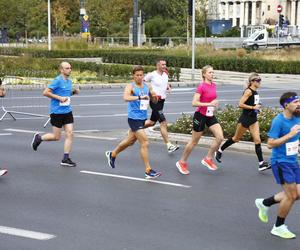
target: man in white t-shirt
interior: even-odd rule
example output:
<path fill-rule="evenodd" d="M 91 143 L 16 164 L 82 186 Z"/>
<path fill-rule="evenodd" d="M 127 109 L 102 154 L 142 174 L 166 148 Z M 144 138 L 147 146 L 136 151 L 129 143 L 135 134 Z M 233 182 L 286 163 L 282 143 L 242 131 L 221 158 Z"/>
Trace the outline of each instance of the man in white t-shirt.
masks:
<path fill-rule="evenodd" d="M 166 98 L 167 91 L 170 91 L 171 89 L 168 83 L 168 77 L 166 65 L 166 61 L 163 59 L 158 59 L 156 62 L 156 70 L 147 74 L 144 78 L 145 81 L 150 83 L 152 87 L 158 98 L 158 102 L 154 103 L 150 101 L 150 105 L 152 112 L 150 119 L 146 121 L 145 127 L 153 126 L 159 120 L 161 134 L 165 143 L 166 143 L 168 152 L 171 153 L 179 149 L 179 146 L 173 144 L 169 141 L 167 129 L 167 122 L 163 112 L 164 103 Z"/>

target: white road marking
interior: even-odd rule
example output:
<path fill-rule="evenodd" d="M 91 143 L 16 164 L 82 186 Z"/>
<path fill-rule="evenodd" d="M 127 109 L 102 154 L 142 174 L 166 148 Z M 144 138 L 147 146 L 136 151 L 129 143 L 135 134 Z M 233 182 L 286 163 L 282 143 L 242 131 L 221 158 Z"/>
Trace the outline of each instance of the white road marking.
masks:
<path fill-rule="evenodd" d="M 75 137 L 83 138 L 92 139 L 106 140 L 113 141 L 111 140 L 116 140 L 119 138 L 109 137 L 98 136 L 82 135 L 75 135 Z"/>
<path fill-rule="evenodd" d="M 5 234 L 7 234 L 22 237 L 29 238 L 37 240 L 48 240 L 53 238 L 56 237 L 55 235 L 47 234 L 39 232 L 26 230 L 15 228 L 10 227 L 0 226 L 0 233 Z"/>
<path fill-rule="evenodd" d="M 111 137 L 97 136 L 83 135 L 79 134 L 75 134 L 76 137 L 83 138 L 94 139 L 105 140 L 109 140 L 109 141 L 113 140 L 117 140 L 119 138 Z M 28 133 L 32 134 L 37 133 L 43 133 L 45 132 L 37 131 L 28 130 L 14 129 L 4 129 L 5 131 L 9 131 L 23 133 Z M 77 131 L 73 131 L 76 133 L 77 132 L 99 132 L 99 130 L 81 130 Z"/>
<path fill-rule="evenodd" d="M 3 136 L 12 135 L 12 133 L 0 133 L 0 136 Z"/>
<path fill-rule="evenodd" d="M 104 176 L 108 177 L 124 179 L 137 181 L 144 182 L 148 182 L 160 184 L 165 185 L 180 187 L 185 188 L 191 188 L 191 186 L 180 184 L 176 183 L 168 182 L 153 180 L 148 180 L 146 179 L 133 177 L 127 176 L 118 175 L 105 173 L 89 171 L 82 170 L 84 171 L 80 171 L 81 173 L 95 175 Z"/>
<path fill-rule="evenodd" d="M 101 132 L 101 130 L 75 130 L 72 132 Z"/>
<path fill-rule="evenodd" d="M 40 131 L 35 131 L 29 130 L 15 129 L 3 129 L 6 131 L 16 132 L 25 133 L 31 133 L 29 134 L 36 133 L 43 133 Z"/>

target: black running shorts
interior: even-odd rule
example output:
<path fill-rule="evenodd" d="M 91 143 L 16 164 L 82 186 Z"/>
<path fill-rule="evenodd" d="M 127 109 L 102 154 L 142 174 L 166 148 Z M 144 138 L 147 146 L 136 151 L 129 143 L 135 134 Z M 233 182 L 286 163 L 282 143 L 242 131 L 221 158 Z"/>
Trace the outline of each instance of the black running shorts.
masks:
<path fill-rule="evenodd" d="M 51 118 L 50 122 L 52 126 L 59 128 L 61 128 L 65 125 L 74 123 L 74 120 L 72 112 L 68 112 L 70 113 L 62 114 L 53 114 L 55 113 L 50 114 L 50 118 Z"/>
<path fill-rule="evenodd" d="M 217 124 L 219 123 L 216 117 L 215 116 L 209 117 L 204 115 L 199 112 L 195 112 L 193 118 L 193 130 L 196 132 L 203 132 L 205 128 L 205 124 L 208 127 L 213 126 L 211 125 Z"/>
<path fill-rule="evenodd" d="M 240 119 L 239 117 L 238 123 L 242 123 L 241 124 L 244 128 L 248 128 L 253 124 L 256 122 L 257 122 L 257 116 L 253 116 L 249 115 L 241 114 Z"/>
<path fill-rule="evenodd" d="M 156 123 L 158 120 L 161 124 L 161 122 L 166 121 L 166 119 L 163 113 L 163 110 L 165 99 L 161 99 L 156 103 L 150 102 L 150 106 L 152 110 L 152 111 L 151 115 L 150 120 Z"/>

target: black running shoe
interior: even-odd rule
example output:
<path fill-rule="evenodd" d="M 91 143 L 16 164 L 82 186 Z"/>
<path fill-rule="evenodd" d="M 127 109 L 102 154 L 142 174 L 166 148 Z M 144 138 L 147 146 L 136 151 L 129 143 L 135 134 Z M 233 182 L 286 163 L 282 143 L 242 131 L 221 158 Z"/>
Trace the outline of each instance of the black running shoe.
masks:
<path fill-rule="evenodd" d="M 61 166 L 76 167 L 76 163 L 74 162 L 69 158 L 65 159 L 63 159 L 60 164 Z"/>
<path fill-rule="evenodd" d="M 271 165 L 267 162 L 263 162 L 263 163 L 259 165 L 258 170 L 258 171 L 262 172 L 260 171 L 264 171 L 271 168 Z"/>
<path fill-rule="evenodd" d="M 40 135 L 38 134 L 40 133 L 35 133 L 33 137 L 31 145 L 33 150 L 36 151 L 37 151 L 38 146 L 41 144 L 42 140 Z"/>
<path fill-rule="evenodd" d="M 113 157 L 112 156 L 112 151 L 106 151 L 105 154 L 107 158 L 108 165 L 112 168 L 115 168 L 115 159 L 117 158 Z"/>
<path fill-rule="evenodd" d="M 215 158 L 220 164 L 221 162 L 221 160 L 222 154 L 218 149 L 215 153 Z"/>

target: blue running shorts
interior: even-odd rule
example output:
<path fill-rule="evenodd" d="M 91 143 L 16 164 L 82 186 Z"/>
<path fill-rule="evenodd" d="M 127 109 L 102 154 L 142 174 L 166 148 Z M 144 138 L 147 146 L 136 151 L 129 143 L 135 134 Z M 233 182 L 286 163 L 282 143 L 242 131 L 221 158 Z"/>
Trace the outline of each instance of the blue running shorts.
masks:
<path fill-rule="evenodd" d="M 283 162 L 279 163 L 276 163 L 271 165 L 273 173 L 273 174 L 278 185 L 279 184 L 281 185 L 286 184 L 291 184 L 293 183 L 300 184 L 300 167 L 298 163 L 299 162 L 292 163 Z"/>

